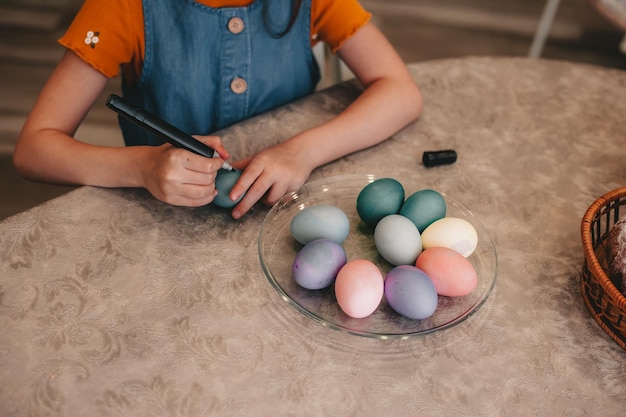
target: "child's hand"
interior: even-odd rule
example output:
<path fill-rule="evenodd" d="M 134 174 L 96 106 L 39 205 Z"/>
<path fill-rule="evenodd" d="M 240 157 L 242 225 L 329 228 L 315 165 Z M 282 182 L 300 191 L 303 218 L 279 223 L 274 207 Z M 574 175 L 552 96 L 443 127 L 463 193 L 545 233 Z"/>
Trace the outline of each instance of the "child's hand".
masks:
<path fill-rule="evenodd" d="M 246 193 L 242 200 L 233 208 L 232 215 L 235 219 L 239 219 L 259 200 L 268 205 L 272 205 L 289 192 L 297 191 L 307 180 L 313 168 L 306 163 L 306 157 L 292 150 L 287 142 L 266 149 L 255 155 L 233 164 L 237 169 L 242 169 L 243 173 L 231 191 L 230 196 L 232 200 L 238 199 L 242 194 Z"/>
<path fill-rule="evenodd" d="M 153 196 L 160 200 L 173 205 L 195 207 L 205 205 L 213 201 L 217 193 L 215 186 L 215 177 L 223 162 L 221 158 L 207 158 L 167 144 L 162 146 L 148 148 L 148 156 L 146 166 L 143 172 L 144 186 Z M 197 136 L 196 138 L 215 149 L 222 158 L 227 159 L 229 155 L 221 143 L 220 138 L 213 136 Z"/>

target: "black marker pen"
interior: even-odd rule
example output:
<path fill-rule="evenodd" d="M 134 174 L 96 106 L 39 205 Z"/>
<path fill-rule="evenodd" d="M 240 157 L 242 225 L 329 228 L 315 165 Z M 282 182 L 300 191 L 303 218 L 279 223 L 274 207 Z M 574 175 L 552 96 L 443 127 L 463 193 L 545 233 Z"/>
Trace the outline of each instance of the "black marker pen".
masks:
<path fill-rule="evenodd" d="M 111 94 L 106 102 L 107 106 L 135 124 L 148 130 L 174 146 L 185 149 L 199 155 L 211 158 L 215 155 L 215 150 L 198 140 L 180 130 L 154 115 L 131 104 L 115 94 Z M 225 160 L 221 168 L 231 171 L 234 168 Z"/>

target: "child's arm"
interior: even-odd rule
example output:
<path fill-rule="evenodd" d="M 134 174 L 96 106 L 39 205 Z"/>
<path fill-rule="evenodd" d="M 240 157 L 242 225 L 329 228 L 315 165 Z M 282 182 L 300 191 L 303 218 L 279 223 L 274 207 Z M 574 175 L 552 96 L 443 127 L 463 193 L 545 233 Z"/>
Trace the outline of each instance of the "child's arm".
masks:
<path fill-rule="evenodd" d="M 222 162 L 219 158 L 206 158 L 169 145 L 157 146 L 115 147 L 93 146 L 72 138 L 80 124 L 103 90 L 108 79 L 82 60 L 72 52 L 67 51 L 46 84 L 26 121 L 17 143 L 13 158 L 17 171 L 29 179 L 47 182 L 114 187 L 145 187 L 157 198 L 174 205 L 200 206 L 209 203 L 215 197 L 214 178 Z M 218 151 L 221 156 L 229 157 L 217 137 L 203 137 L 204 141 Z"/>
<path fill-rule="evenodd" d="M 333 120 L 297 135 L 285 142 L 267 149 L 235 165 L 240 168 L 245 166 L 245 171 L 231 192 L 231 197 L 234 201 L 247 190 L 246 195 L 233 210 L 233 217 L 239 218 L 261 199 L 268 204 L 273 204 L 284 195 L 301 187 L 315 168 L 351 153 L 382 142 L 418 117 L 422 109 L 421 94 L 404 63 L 383 35 L 372 23 L 368 23 L 346 42 L 337 53 L 366 89 L 352 104 Z"/>

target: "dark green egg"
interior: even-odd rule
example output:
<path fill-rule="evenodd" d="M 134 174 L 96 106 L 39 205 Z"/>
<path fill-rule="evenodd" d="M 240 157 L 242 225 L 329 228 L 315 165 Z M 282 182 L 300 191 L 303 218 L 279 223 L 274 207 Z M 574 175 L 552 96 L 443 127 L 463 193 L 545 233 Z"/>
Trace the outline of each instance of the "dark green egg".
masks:
<path fill-rule="evenodd" d="M 446 216 L 446 203 L 443 195 L 436 191 L 429 189 L 425 189 L 414 193 L 408 197 L 402 206 L 399 213 L 408 218 L 416 225 L 420 233 L 421 233 L 433 222 Z"/>
<path fill-rule="evenodd" d="M 397 180 L 390 178 L 380 178 L 366 185 L 360 192 L 357 198 L 356 207 L 358 213 L 363 222 L 372 227 L 373 227 L 385 216 L 398 213 L 404 201 L 405 193 L 403 186 Z"/>

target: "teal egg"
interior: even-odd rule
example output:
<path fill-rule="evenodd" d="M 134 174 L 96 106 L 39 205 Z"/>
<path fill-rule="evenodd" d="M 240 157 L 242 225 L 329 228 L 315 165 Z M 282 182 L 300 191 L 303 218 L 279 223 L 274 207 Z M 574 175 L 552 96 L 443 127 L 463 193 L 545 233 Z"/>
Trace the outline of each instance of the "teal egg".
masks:
<path fill-rule="evenodd" d="M 398 213 L 408 218 L 417 226 L 420 234 L 432 223 L 446 216 L 446 203 L 444 198 L 439 192 L 429 189 L 425 189 L 414 193 L 408 197 Z"/>
<path fill-rule="evenodd" d="M 405 195 L 405 191 L 401 183 L 394 179 L 390 178 L 380 178 L 366 185 L 360 192 L 357 198 L 356 207 L 358 213 L 363 222 L 369 226 L 374 227 L 382 218 L 392 214 L 398 213 L 404 201 Z"/>
<path fill-rule="evenodd" d="M 242 173 L 240 170 L 235 169 L 231 170 L 220 169 L 215 180 L 215 186 L 219 193 L 213 201 L 216 206 L 223 208 L 229 208 L 235 206 L 243 197 L 243 195 L 236 201 L 231 200 L 229 196 L 230 192 Z"/>

